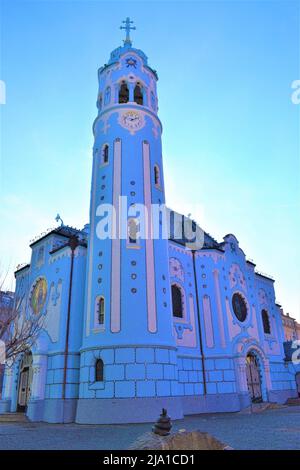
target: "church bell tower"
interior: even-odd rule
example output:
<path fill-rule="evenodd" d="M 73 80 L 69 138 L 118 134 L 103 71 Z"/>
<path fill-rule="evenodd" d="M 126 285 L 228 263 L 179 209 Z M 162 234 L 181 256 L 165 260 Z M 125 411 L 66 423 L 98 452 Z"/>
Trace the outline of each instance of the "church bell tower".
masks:
<path fill-rule="evenodd" d="M 135 422 L 155 419 L 163 407 L 167 408 L 172 417 L 181 417 L 182 413 L 177 391 L 177 359 L 175 341 L 172 331 L 171 299 L 168 260 L 168 241 L 163 229 L 162 216 L 159 208 L 165 201 L 161 138 L 162 126 L 158 117 L 157 74 L 149 65 L 145 54 L 132 46 L 130 34 L 133 23 L 128 17 L 120 28 L 126 31 L 125 44 L 112 52 L 109 61 L 98 71 L 99 87 L 97 102 L 98 114 L 93 126 L 94 138 L 90 215 L 90 231 L 88 249 L 85 309 L 85 319 L 81 357 L 80 395 L 77 413 L 77 422 L 90 422 L 92 415 L 95 423 Z"/>

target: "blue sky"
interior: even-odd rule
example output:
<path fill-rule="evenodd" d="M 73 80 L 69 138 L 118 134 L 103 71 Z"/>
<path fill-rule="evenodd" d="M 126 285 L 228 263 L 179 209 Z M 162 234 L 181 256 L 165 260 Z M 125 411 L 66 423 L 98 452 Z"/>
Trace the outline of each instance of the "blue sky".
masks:
<path fill-rule="evenodd" d="M 275 277 L 277 298 L 291 314 L 300 318 L 299 283 L 299 107 L 291 102 L 291 83 L 299 77 L 299 2 L 289 1 L 140 1 L 136 2 L 96 1 L 27 1 L 1 0 L 1 78 L 6 84 L 6 105 L 1 106 L 1 203 L 0 259 L 2 270 L 29 260 L 28 240 L 55 224 L 55 217 L 58 211 L 66 224 L 81 227 L 88 219 L 89 197 L 91 173 L 92 124 L 96 114 L 97 68 L 108 61 L 110 51 L 122 44 L 123 33 L 119 29 L 121 21 L 128 15 L 134 19 L 138 30 L 132 33 L 134 45 L 147 53 L 150 65 L 158 71 L 159 115 L 164 126 L 163 143 L 167 202 L 171 207 L 193 215 L 203 228 L 220 241 L 229 232 L 235 234 L 247 256 L 255 260 L 258 269 Z"/>

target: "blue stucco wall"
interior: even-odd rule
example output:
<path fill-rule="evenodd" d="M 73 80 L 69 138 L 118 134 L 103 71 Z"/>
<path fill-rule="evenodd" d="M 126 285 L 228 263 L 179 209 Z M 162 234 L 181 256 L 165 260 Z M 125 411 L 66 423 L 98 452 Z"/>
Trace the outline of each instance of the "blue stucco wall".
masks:
<path fill-rule="evenodd" d="M 93 423 L 114 423 L 154 421 L 164 406 L 174 420 L 186 414 L 209 412 L 237 411 L 250 405 L 250 397 L 247 382 L 247 356 L 252 354 L 257 362 L 263 400 L 284 403 L 288 398 L 297 396 L 295 377 L 300 367 L 284 361 L 283 330 L 280 312 L 275 303 L 274 281 L 269 277 L 258 273 L 253 262 L 248 260 L 234 235 L 228 234 L 220 244 L 205 233 L 203 249 L 192 252 L 184 243 L 161 237 L 162 215 L 159 220 L 160 237 L 152 241 L 141 239 L 133 246 L 126 236 L 119 241 L 99 238 L 100 204 L 115 204 L 120 195 L 127 197 L 127 207 L 137 208 L 139 204 L 165 204 L 165 194 L 161 135 L 163 127 L 158 117 L 157 74 L 149 67 L 146 55 L 128 44 L 113 51 L 107 65 L 99 69 L 98 112 L 93 128 L 94 136 L 92 181 L 89 225 L 82 230 L 67 229 L 81 241 L 74 253 L 72 294 L 70 298 L 71 249 L 69 245 L 70 237 L 63 226 L 40 237 L 33 243 L 30 264 L 16 272 L 16 303 L 20 301 L 20 315 L 35 316 L 31 301 L 34 288 L 41 279 L 46 282 L 47 292 L 42 307 L 38 314 L 43 321 L 41 333 L 33 347 L 32 380 L 27 414 L 33 421 Z M 0 412 L 17 411 L 22 357 L 19 357 L 12 368 L 6 368 Z M 240 321 L 234 313 L 232 301 L 235 292 L 243 298 L 247 312 L 244 320 Z M 181 291 L 182 317 L 173 317 L 172 284 Z M 99 295 L 105 300 L 104 323 L 98 324 L 96 308 Z M 101 358 L 105 367 L 103 381 L 95 381 L 95 364 Z M 119 88 L 124 81 L 129 89 L 129 102 L 119 103 Z M 70 304 L 70 315 L 66 378 L 64 385 L 68 308 Z M 143 105 L 134 101 L 134 88 L 138 84 L 142 87 Z M 263 331 L 262 310 L 267 312 L 271 333 Z M 108 144 L 108 161 L 103 160 L 103 148 Z M 155 168 L 159 170 L 159 179 L 155 178 Z M 131 127 L 131 122 L 138 122 L 137 127 Z"/>

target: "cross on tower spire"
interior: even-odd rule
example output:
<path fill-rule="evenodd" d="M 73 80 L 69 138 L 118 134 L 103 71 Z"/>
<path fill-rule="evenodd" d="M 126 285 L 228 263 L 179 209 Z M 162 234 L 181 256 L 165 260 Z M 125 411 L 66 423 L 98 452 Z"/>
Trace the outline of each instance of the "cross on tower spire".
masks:
<path fill-rule="evenodd" d="M 124 45 L 132 45 L 132 42 L 130 36 L 130 31 L 132 30 L 136 30 L 136 27 L 130 25 L 134 22 L 133 21 L 132 22 L 128 16 L 126 19 L 121 22 L 125 24 L 125 26 L 120 26 L 120 29 L 122 29 L 126 30 L 126 38 L 124 41 L 123 39 Z"/>

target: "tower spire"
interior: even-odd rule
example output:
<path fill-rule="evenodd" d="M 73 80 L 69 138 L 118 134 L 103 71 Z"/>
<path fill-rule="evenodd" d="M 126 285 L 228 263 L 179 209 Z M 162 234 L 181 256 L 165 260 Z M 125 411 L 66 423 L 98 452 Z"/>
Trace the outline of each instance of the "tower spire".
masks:
<path fill-rule="evenodd" d="M 130 21 L 130 17 L 127 17 L 126 20 L 123 20 L 122 23 L 126 25 L 124 26 L 120 26 L 120 29 L 124 29 L 126 32 L 126 37 L 124 41 L 123 39 L 124 45 L 132 45 L 132 42 L 130 36 L 130 31 L 132 30 L 136 30 L 136 27 L 130 25 L 134 22 L 131 20 Z"/>

